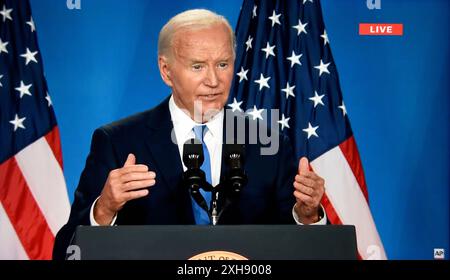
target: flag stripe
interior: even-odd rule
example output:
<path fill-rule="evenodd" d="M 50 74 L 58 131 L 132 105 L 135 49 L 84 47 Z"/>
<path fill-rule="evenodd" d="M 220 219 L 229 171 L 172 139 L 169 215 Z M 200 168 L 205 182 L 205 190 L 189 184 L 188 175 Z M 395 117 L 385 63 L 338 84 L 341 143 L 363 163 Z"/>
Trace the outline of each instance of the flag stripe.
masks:
<path fill-rule="evenodd" d="M 45 137 L 51 149 L 61 168 L 62 170 L 63 168 L 62 148 L 61 146 L 59 129 L 56 125 Z"/>
<path fill-rule="evenodd" d="M 22 245 L 21 241 L 19 240 L 17 235 L 1 203 L 0 204 L 0 236 L 2 237 L 0 240 L 0 260 L 13 259 L 19 259 L 24 260 L 29 258 Z"/>
<path fill-rule="evenodd" d="M 327 195 L 325 192 L 324 194 L 321 201 L 321 202 L 324 207 L 327 214 L 327 217 L 329 221 L 333 224 L 337 224 L 338 225 L 342 224 L 342 223 L 333 206 L 329 200 Z"/>
<path fill-rule="evenodd" d="M 233 110 L 245 111 L 250 117 L 271 123 L 271 118 L 261 115 L 262 109 L 279 109 L 281 114 L 278 123 L 282 132 L 289 136 L 293 144 L 296 158 L 306 157 L 316 164 L 312 166 L 319 176 L 325 179 L 327 190 L 323 201 L 329 220 L 334 224 L 351 224 L 356 226 L 358 246 L 362 258 L 376 258 L 376 253 L 370 245 L 379 246 L 379 256 L 385 256 L 368 205 L 368 194 L 360 158 L 353 135 L 339 83 L 338 72 L 331 52 L 330 43 L 323 19 L 320 0 L 302 1 L 292 0 L 276 1 L 244 0 L 236 30 L 237 46 L 235 70 L 236 75 L 231 90 L 229 107 Z"/>
<path fill-rule="evenodd" d="M 66 222 L 70 211 L 70 205 L 62 170 L 63 166 L 61 147 L 56 119 L 44 74 L 42 58 L 32 17 L 29 0 L 11 1 L 0 1 L 0 8 L 8 14 L 0 23 L 0 42 L 7 45 L 8 52 L 0 52 L 0 73 L 3 82 L 0 88 L 0 162 L 2 166 L 0 182 L 1 201 L 5 215 L 1 219 L 5 234 L 0 236 L 0 248 L 2 257 L 13 259 L 21 258 L 44 259 L 50 258 L 55 234 Z M 19 254 L 26 251 L 26 256 Z"/>
<path fill-rule="evenodd" d="M 327 219 L 333 224 L 338 225 L 342 225 L 342 223 L 333 206 L 329 200 L 326 194 L 325 192 L 322 198 L 321 203 L 324 207 L 327 214 Z M 357 255 L 358 259 L 361 260 L 363 259 L 358 250 Z"/>
<path fill-rule="evenodd" d="M 382 244 L 377 232 L 369 207 L 357 181 L 345 157 L 339 147 L 335 147 L 310 163 L 313 167 L 325 180 L 326 194 L 336 213 L 343 224 L 355 225 L 358 238 L 357 240 L 359 253 L 363 259 L 376 258 L 376 256 L 368 254 L 373 250 L 378 250 L 377 256 L 382 259 L 386 258 Z"/>
<path fill-rule="evenodd" d="M 0 165 L 0 200 L 8 217 L 16 232 L 16 233 L 29 257 L 32 259 L 50 259 L 54 241 L 54 237 L 46 221 L 44 216 L 30 191 L 18 165 L 15 158 L 11 158 Z M 9 241 L 2 238 L 1 243 Z"/>
<path fill-rule="evenodd" d="M 49 225 L 51 230 L 55 235 L 62 225 L 67 221 L 70 210 L 70 206 L 62 170 L 44 136 L 18 153 L 15 157 L 31 192 L 40 206 Z"/>
<path fill-rule="evenodd" d="M 349 164 L 352 171 L 355 176 L 358 183 L 365 197 L 368 204 L 369 204 L 368 193 L 363 169 L 356 143 L 356 142 L 353 136 L 345 141 L 339 145 L 346 159 Z"/>

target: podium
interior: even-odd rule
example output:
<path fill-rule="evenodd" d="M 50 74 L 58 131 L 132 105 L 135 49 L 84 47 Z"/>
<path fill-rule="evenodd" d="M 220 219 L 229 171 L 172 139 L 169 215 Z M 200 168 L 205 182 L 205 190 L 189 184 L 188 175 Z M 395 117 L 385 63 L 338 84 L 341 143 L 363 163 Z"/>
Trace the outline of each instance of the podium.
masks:
<path fill-rule="evenodd" d="M 283 225 L 229 225 L 207 226 L 185 225 L 153 225 L 149 226 L 115 226 L 101 227 L 79 226 L 76 231 L 70 248 L 77 248 L 79 255 L 79 259 L 85 260 L 92 259 L 161 260 L 186 260 L 191 259 L 214 260 L 234 260 L 238 259 L 263 260 L 351 260 L 357 259 L 356 235 L 354 226 L 340 225 L 315 226 Z"/>

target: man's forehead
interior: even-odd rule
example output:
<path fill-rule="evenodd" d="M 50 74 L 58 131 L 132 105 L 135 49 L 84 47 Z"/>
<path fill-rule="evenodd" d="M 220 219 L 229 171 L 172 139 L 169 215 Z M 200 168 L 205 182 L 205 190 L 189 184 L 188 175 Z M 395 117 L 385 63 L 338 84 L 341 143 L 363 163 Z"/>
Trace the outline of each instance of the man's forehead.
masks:
<path fill-rule="evenodd" d="M 175 54 L 181 57 L 186 58 L 193 60 L 197 60 L 212 57 L 224 59 L 233 55 L 233 53 L 230 36 L 224 36 L 222 39 L 220 36 L 216 36 L 209 37 L 204 34 L 200 32 L 194 32 L 196 33 L 184 34 L 180 33 L 174 38 L 172 46 Z"/>
<path fill-rule="evenodd" d="M 228 60 L 232 59 L 233 55 L 232 50 L 228 47 L 220 48 L 212 50 L 203 50 L 198 48 L 192 47 L 194 48 L 175 48 L 175 55 L 182 59 L 187 60 L 190 62 L 204 62 L 210 60 Z"/>

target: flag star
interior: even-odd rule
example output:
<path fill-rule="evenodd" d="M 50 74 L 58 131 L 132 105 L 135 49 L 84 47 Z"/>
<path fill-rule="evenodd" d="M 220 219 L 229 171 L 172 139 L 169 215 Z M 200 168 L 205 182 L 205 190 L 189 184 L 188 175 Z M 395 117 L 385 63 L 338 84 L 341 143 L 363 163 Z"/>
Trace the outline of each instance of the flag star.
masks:
<path fill-rule="evenodd" d="M 250 35 L 248 38 L 248 39 L 245 44 L 246 44 L 247 48 L 246 46 L 246 51 L 247 51 L 252 48 L 252 43 L 253 39 Z"/>
<path fill-rule="evenodd" d="M 261 72 L 260 77 L 260 79 L 256 80 L 255 79 L 255 83 L 259 84 L 259 88 L 260 92 L 264 87 L 270 88 L 270 85 L 269 87 L 268 82 L 271 77 L 269 77 L 265 78 Z"/>
<path fill-rule="evenodd" d="M 319 78 L 324 72 L 330 74 L 329 69 L 328 71 L 328 66 L 332 63 L 328 63 L 324 64 L 322 60 L 320 60 L 320 65 L 316 66 L 313 67 L 317 69 L 321 72 L 319 72 Z"/>
<path fill-rule="evenodd" d="M 264 110 L 265 109 L 259 109 L 259 111 L 255 105 L 254 104 L 253 110 L 247 113 L 247 114 L 252 116 L 253 120 L 254 120 L 258 119 L 263 120 L 263 119 L 262 115 L 261 115 Z"/>
<path fill-rule="evenodd" d="M 291 63 L 291 68 L 296 64 L 302 65 L 300 61 L 300 59 L 302 56 L 302 54 L 296 55 L 294 51 L 292 51 L 292 55 L 289 57 L 287 57 L 287 61 L 288 59 Z"/>
<path fill-rule="evenodd" d="M 14 10 L 12 9 L 6 9 L 6 7 L 7 6 L 3 5 L 3 9 L 0 13 L 3 17 L 3 22 L 5 22 L 7 18 L 8 19 L 12 21 L 11 12 Z"/>
<path fill-rule="evenodd" d="M 281 129 L 282 131 L 285 127 L 290 128 L 289 124 L 288 123 L 290 119 L 291 118 L 286 118 L 284 114 L 282 114 L 282 119 L 277 122 L 281 125 Z"/>
<path fill-rule="evenodd" d="M 311 123 L 309 121 L 308 125 L 308 128 L 302 130 L 308 134 L 307 138 L 309 139 L 310 137 L 314 135 L 314 136 L 318 137 L 317 132 L 316 134 L 316 130 L 320 127 L 318 126 L 312 127 Z"/>
<path fill-rule="evenodd" d="M 281 24 L 279 19 L 281 15 L 281 13 L 277 15 L 274 9 L 273 12 L 272 16 L 269 17 L 269 18 L 272 22 L 272 27 L 276 24 L 282 25 Z"/>
<path fill-rule="evenodd" d="M 252 18 L 256 17 L 257 15 L 257 7 L 258 6 L 254 5 L 252 14 Z"/>
<path fill-rule="evenodd" d="M 244 69 L 242 66 L 240 72 L 239 72 L 235 75 L 238 75 L 240 77 L 239 82 L 239 84 L 242 80 L 246 79 L 244 80 L 248 80 L 247 76 L 248 70 L 249 69 L 245 70 Z"/>
<path fill-rule="evenodd" d="M 308 24 L 309 23 L 302 24 L 301 20 L 299 18 L 298 23 L 298 25 L 292 26 L 292 28 L 297 29 L 297 35 L 300 35 L 303 31 L 306 35 L 307 34 L 306 27 Z"/>
<path fill-rule="evenodd" d="M 32 85 L 33 84 L 25 85 L 23 81 L 20 82 L 20 87 L 17 87 L 14 89 L 20 92 L 20 98 L 21 98 L 25 95 L 27 95 L 32 96 L 32 95 L 29 90 Z"/>
<path fill-rule="evenodd" d="M 269 42 L 267 42 L 266 47 L 261 50 L 266 53 L 266 60 L 270 55 L 275 56 L 274 50 L 275 46 L 276 45 L 270 46 Z"/>
<path fill-rule="evenodd" d="M 46 99 L 48 103 L 48 107 L 50 107 L 52 105 L 52 101 L 47 91 L 46 95 L 45 99 Z"/>
<path fill-rule="evenodd" d="M 325 96 L 324 94 L 319 96 L 316 90 L 315 93 L 314 97 L 309 98 L 309 100 L 313 101 L 314 103 L 314 107 L 315 109 L 318 104 L 324 105 L 323 100 L 322 102 L 322 98 Z"/>
<path fill-rule="evenodd" d="M 3 42 L 1 38 L 0 39 L 0 54 L 3 52 L 8 53 L 8 49 L 7 51 L 6 46 L 10 43 L 8 42 Z"/>
<path fill-rule="evenodd" d="M 3 79 L 3 75 L 0 75 L 0 87 L 4 87 L 3 86 L 1 82 L 2 77 Z"/>
<path fill-rule="evenodd" d="M 343 114 L 344 117 L 347 113 L 346 108 L 344 102 L 345 101 L 342 101 L 342 105 L 337 107 L 342 110 Z"/>
<path fill-rule="evenodd" d="M 239 112 L 243 112 L 243 111 L 240 107 L 243 102 L 242 101 L 238 102 L 237 101 L 235 97 L 233 100 L 233 103 L 227 105 L 232 109 L 232 112 L 239 111 Z"/>
<path fill-rule="evenodd" d="M 303 4 L 306 4 L 304 3 L 309 2 L 313 3 L 313 0 L 303 0 Z"/>
<path fill-rule="evenodd" d="M 31 32 L 34 32 L 35 30 L 35 24 L 33 18 L 31 17 L 30 21 L 26 22 L 26 24 L 28 24 L 30 26 L 31 30 Z"/>
<path fill-rule="evenodd" d="M 28 47 L 26 50 L 26 53 L 21 55 L 20 56 L 25 58 L 26 60 L 25 64 L 27 65 L 32 61 L 36 63 L 37 63 L 37 61 L 35 57 L 37 55 L 38 51 L 32 52 L 31 52 Z"/>
<path fill-rule="evenodd" d="M 295 93 L 294 95 L 293 91 L 295 87 L 295 85 L 290 87 L 289 82 L 287 82 L 286 88 L 282 89 L 282 91 L 286 93 L 286 99 L 290 98 L 288 97 L 290 96 L 295 97 Z"/>
<path fill-rule="evenodd" d="M 27 117 L 21 118 L 20 119 L 16 113 L 15 116 L 14 120 L 9 121 L 13 126 L 14 124 L 14 131 L 15 131 L 19 128 L 26 129 L 24 125 L 23 124 L 23 123 L 26 118 Z"/>
<path fill-rule="evenodd" d="M 319 37 L 322 37 L 324 40 L 324 47 L 328 42 L 329 44 L 329 40 L 328 35 L 325 29 L 324 28 L 324 33 Z"/>

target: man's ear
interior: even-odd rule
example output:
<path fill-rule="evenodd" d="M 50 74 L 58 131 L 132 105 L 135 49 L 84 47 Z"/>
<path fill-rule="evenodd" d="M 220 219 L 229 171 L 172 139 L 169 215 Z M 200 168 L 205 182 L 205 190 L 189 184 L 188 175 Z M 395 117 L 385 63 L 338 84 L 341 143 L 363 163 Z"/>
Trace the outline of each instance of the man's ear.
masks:
<path fill-rule="evenodd" d="M 167 57 L 163 55 L 159 55 L 161 56 L 158 56 L 158 64 L 161 76 L 163 81 L 170 87 L 173 85 L 171 77 L 170 68 L 169 62 Z"/>

